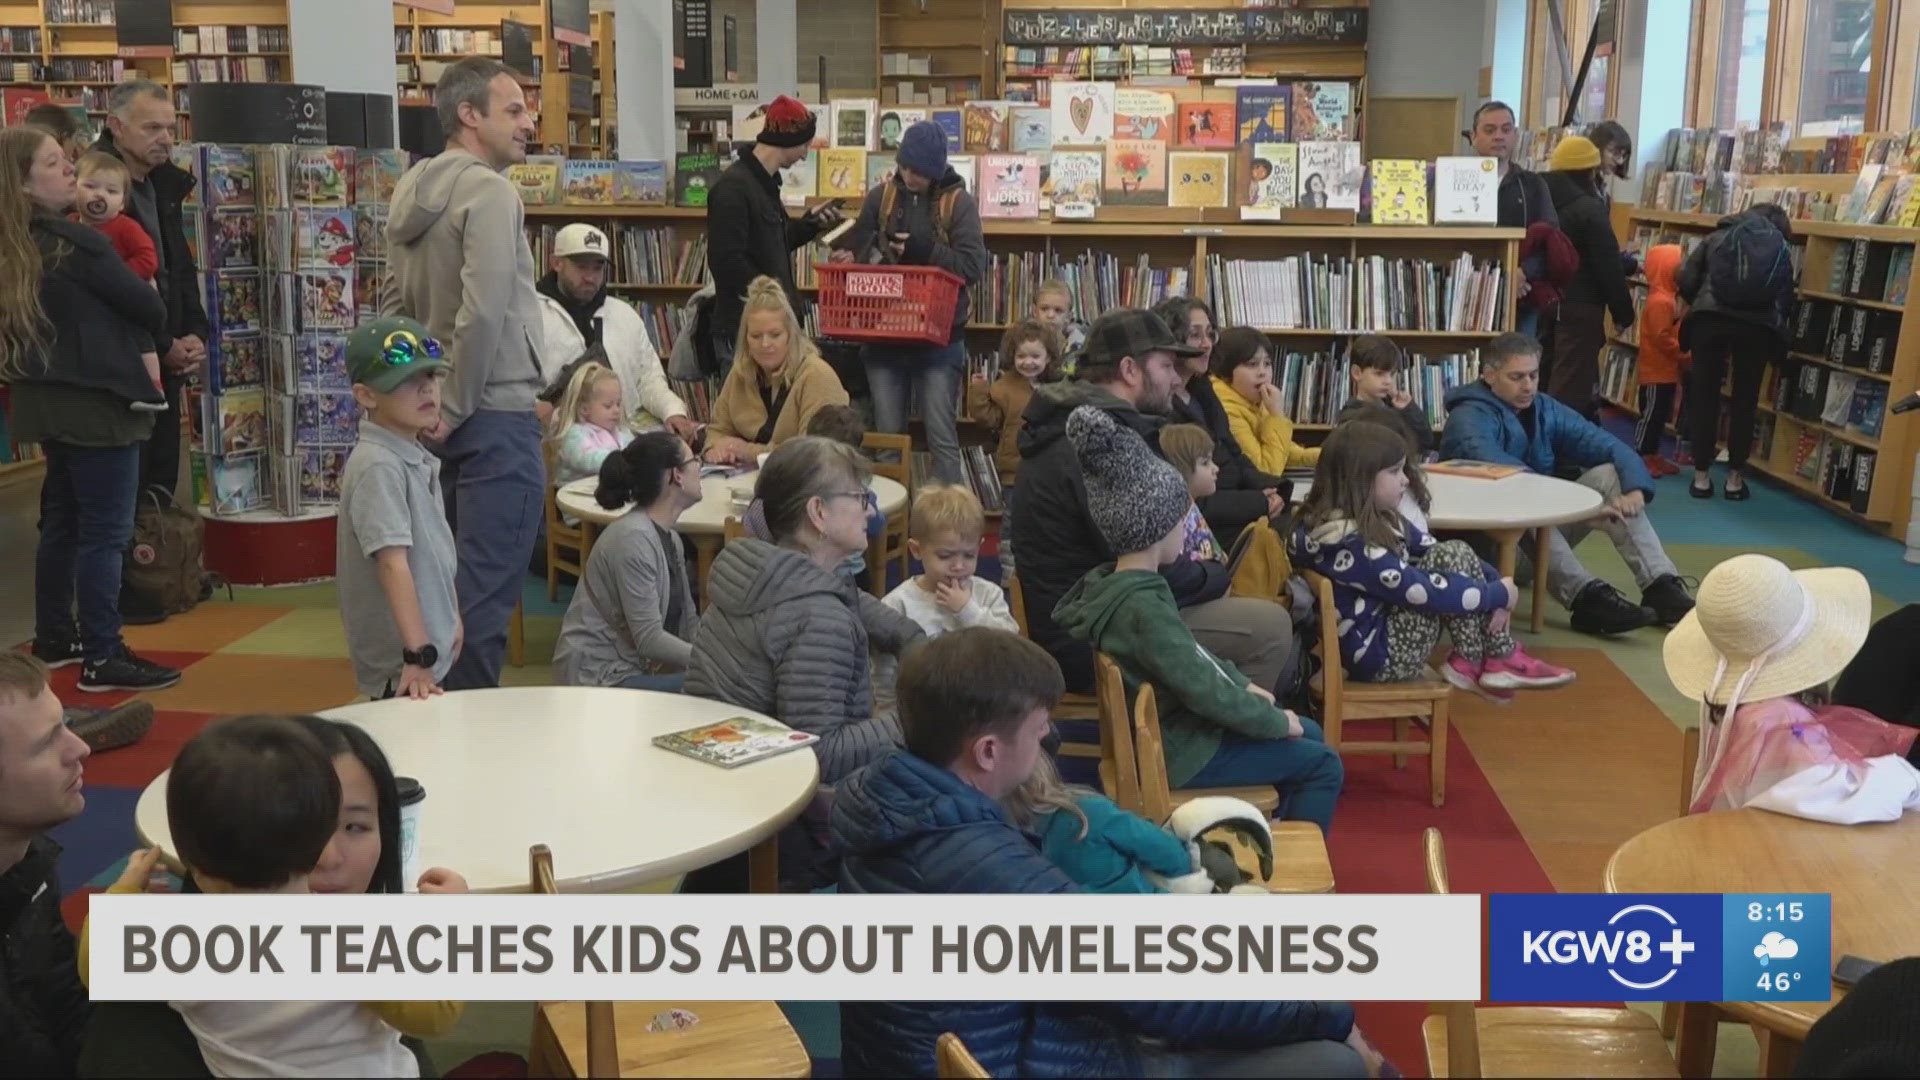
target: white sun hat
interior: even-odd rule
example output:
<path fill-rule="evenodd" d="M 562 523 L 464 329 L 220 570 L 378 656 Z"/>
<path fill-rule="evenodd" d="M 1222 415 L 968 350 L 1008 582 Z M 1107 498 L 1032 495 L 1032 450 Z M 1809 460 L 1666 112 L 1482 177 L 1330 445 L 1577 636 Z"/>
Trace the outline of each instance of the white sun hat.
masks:
<path fill-rule="evenodd" d="M 1724 561 L 1709 572 L 1698 590 L 1696 607 L 1669 632 L 1664 643 L 1665 666 L 1675 688 L 1691 699 L 1718 706 L 1783 696 L 1829 682 L 1845 668 L 1863 643 L 1871 618 L 1871 590 L 1864 576 L 1853 568 L 1837 567 L 1793 571 L 1777 560 L 1760 554 L 1743 554 Z"/>

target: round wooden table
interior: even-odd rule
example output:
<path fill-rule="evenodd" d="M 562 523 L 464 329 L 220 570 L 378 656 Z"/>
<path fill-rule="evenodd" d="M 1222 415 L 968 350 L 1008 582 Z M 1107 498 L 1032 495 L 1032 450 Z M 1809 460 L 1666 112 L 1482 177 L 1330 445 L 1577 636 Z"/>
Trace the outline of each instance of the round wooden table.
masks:
<path fill-rule="evenodd" d="M 1618 893 L 1830 893 L 1833 960 L 1848 954 L 1882 962 L 1920 953 L 1920 888 L 1916 888 L 1913 868 L 1920 865 L 1920 814 L 1909 813 L 1896 822 L 1844 826 L 1815 822 L 1753 808 L 1684 816 L 1653 827 L 1625 842 L 1610 859 L 1603 881 L 1606 891 Z M 1757 1024 L 1787 1042 L 1769 1050 L 1761 1075 L 1785 1075 L 1791 1056 L 1810 1028 L 1845 992 L 1836 988 L 1829 1002 L 1724 1003 L 1716 1008 Z M 1714 1007 L 1683 1007 L 1677 1050 L 1681 1076 L 1707 1076 L 1712 1064 Z"/>
<path fill-rule="evenodd" d="M 731 494 L 735 484 L 751 491 L 754 476 L 751 472 L 734 477 L 708 476 L 702 480 L 702 500 L 682 514 L 675 528 L 693 541 L 696 556 L 695 579 L 704 585 L 711 562 L 723 543 L 726 518 L 743 516 L 744 509 L 736 507 Z M 630 512 L 631 506 L 610 511 L 600 507 L 593 497 L 599 480 L 589 476 L 561 486 L 556 493 L 556 503 L 562 513 L 579 518 L 588 532 L 582 557 L 583 566 L 592 542 L 591 529 L 602 528 Z M 868 487 L 874 492 L 879 512 L 890 520 L 907 508 L 908 490 L 895 480 L 876 474 L 870 478 Z M 878 552 L 869 552 L 869 565 L 877 565 Z"/>
<path fill-rule="evenodd" d="M 751 849 L 754 891 L 775 892 L 774 836 L 809 803 L 818 784 L 818 761 L 812 749 L 797 750 L 728 770 L 652 746 L 654 736 L 751 713 L 732 705 L 689 696 L 631 690 L 554 686 L 461 691 L 421 701 L 398 699 L 345 706 L 321 714 L 361 726 L 380 744 L 397 774 L 418 779 L 426 791 L 419 827 L 418 867 L 445 866 L 462 873 L 476 892 L 519 892 L 529 887 L 528 848 L 541 842 L 551 846 L 562 891 L 612 892 L 683 874 Z M 136 809 L 136 827 L 146 843 L 170 850 L 164 771 L 143 791 Z"/>
<path fill-rule="evenodd" d="M 1534 633 L 1544 628 L 1548 552 L 1552 528 L 1593 518 L 1604 502 L 1598 491 L 1570 481 L 1524 472 L 1495 480 L 1427 472 L 1426 479 L 1433 500 L 1428 520 L 1431 528 L 1485 533 L 1497 542 L 1499 574 L 1510 579 L 1516 574 L 1518 542 L 1529 529 L 1536 533 L 1531 624 Z"/>

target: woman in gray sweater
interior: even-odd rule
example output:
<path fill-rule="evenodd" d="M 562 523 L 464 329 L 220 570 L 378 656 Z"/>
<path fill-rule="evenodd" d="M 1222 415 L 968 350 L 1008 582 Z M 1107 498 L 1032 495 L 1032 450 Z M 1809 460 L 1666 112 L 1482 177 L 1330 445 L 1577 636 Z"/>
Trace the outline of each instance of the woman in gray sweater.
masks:
<path fill-rule="evenodd" d="M 636 503 L 633 510 L 607 527 L 593 546 L 581 580 L 564 618 L 554 658 L 555 677 L 561 685 L 618 687 L 676 692 L 681 691 L 699 618 L 693 602 L 683 548 L 674 527 L 681 514 L 702 498 L 699 459 L 671 432 L 644 433 L 602 461 L 595 497 L 609 511 Z"/>

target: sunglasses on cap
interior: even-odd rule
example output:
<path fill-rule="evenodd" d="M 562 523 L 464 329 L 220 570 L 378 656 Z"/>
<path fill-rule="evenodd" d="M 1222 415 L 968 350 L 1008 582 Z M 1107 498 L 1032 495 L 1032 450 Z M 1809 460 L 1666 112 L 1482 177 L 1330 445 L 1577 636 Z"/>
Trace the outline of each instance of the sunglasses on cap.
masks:
<path fill-rule="evenodd" d="M 380 356 L 383 362 L 390 367 L 402 367 L 423 359 L 440 360 L 443 355 L 440 343 L 432 337 L 423 338 L 406 329 L 397 329 L 388 334 L 382 343 Z"/>

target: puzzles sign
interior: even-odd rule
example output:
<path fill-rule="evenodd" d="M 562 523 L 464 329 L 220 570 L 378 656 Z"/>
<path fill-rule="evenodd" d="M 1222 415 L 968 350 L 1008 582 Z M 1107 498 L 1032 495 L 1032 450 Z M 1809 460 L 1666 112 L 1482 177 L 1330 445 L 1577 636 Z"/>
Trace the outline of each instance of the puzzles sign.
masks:
<path fill-rule="evenodd" d="M 848 1000 L 1005 999 L 1011 992 L 1030 1000 L 1187 1000 L 1250 999 L 1447 1000 L 1479 997 L 1481 924 L 1478 896 L 1285 896 L 1236 894 L 888 896 L 840 895 L 750 896 L 476 895 L 443 896 L 99 895 L 92 900 L 91 988 L 99 1000 L 531 1000 L 576 999 Z"/>

